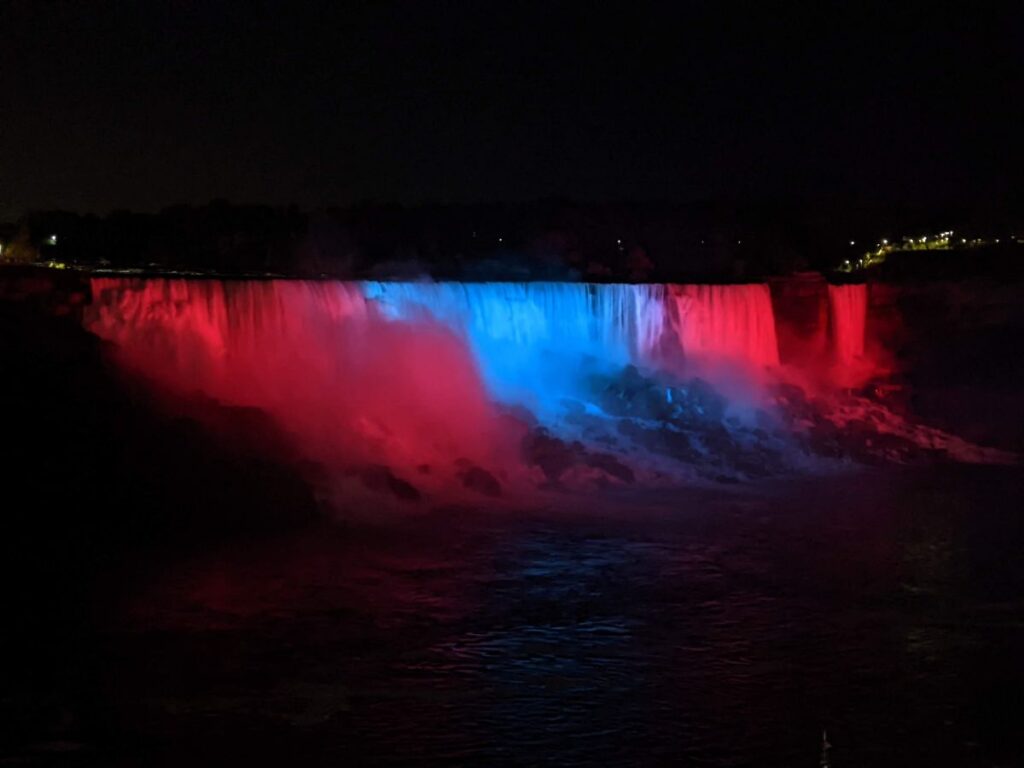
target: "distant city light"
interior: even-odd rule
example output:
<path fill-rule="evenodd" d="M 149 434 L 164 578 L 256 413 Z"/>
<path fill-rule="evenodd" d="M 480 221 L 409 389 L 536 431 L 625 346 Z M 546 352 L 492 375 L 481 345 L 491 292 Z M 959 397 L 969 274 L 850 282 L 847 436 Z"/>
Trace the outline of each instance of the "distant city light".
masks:
<path fill-rule="evenodd" d="M 57 243 L 57 236 L 56 234 L 52 234 L 46 240 L 47 244 L 52 245 L 56 245 Z"/>
<path fill-rule="evenodd" d="M 854 246 L 855 245 L 855 241 L 854 240 L 850 240 L 849 242 L 850 246 Z"/>
<path fill-rule="evenodd" d="M 882 244 L 884 245 L 888 245 L 888 240 L 884 238 L 882 240 Z"/>

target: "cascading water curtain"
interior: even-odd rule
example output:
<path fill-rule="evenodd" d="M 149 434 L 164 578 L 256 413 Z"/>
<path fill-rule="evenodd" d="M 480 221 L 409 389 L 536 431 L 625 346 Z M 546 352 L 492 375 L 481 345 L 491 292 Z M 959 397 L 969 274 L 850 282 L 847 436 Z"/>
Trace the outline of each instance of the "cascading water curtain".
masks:
<path fill-rule="evenodd" d="M 836 362 L 841 366 L 850 366 L 863 358 L 865 350 L 865 332 L 867 308 L 867 286 L 863 284 L 857 285 L 829 285 L 828 289 L 830 313 L 832 346 Z"/>

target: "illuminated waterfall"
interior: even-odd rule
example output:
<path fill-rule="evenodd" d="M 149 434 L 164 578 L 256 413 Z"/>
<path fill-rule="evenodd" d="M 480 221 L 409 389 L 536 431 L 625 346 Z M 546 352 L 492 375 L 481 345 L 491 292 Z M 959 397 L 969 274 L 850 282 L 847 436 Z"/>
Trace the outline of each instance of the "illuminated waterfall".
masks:
<path fill-rule="evenodd" d="M 850 367 L 863 359 L 865 350 L 865 332 L 867 308 L 867 285 L 828 285 L 832 344 L 836 362 L 842 367 Z"/>
<path fill-rule="evenodd" d="M 675 304 L 677 319 L 675 326 L 680 345 L 688 358 L 716 361 L 724 359 L 760 367 L 778 365 L 779 357 L 774 315 L 768 286 L 759 284 L 740 285 L 682 285 L 670 287 L 669 294 Z"/>
<path fill-rule="evenodd" d="M 495 434 L 495 413 L 471 355 L 457 335 L 435 322 L 403 323 L 383 318 L 365 299 L 358 284 L 341 282 L 93 279 L 93 300 L 84 322 L 96 334 L 117 344 L 118 359 L 128 368 L 145 374 L 173 391 L 186 394 L 199 391 L 226 404 L 260 408 L 273 415 L 284 428 L 300 438 L 303 449 L 315 459 L 330 462 L 382 462 L 407 467 L 458 456 L 490 461 L 499 442 Z"/>
<path fill-rule="evenodd" d="M 410 321 L 427 315 L 447 325 L 466 339 L 491 391 L 500 399 L 542 409 L 557 402 L 560 397 L 577 394 L 585 368 L 619 366 L 632 362 L 642 365 L 653 363 L 668 323 L 665 311 L 665 288 L 658 285 L 599 285 L 572 283 L 432 283 L 363 282 L 364 296 L 378 304 L 386 315 Z"/>
<path fill-rule="evenodd" d="M 246 403 L 264 386 L 266 377 L 255 370 L 243 386 L 236 371 L 248 360 L 257 368 L 259 355 L 281 366 L 320 337 L 345 336 L 305 356 L 337 357 L 339 344 L 349 352 L 360 344 L 369 344 L 366 327 L 395 324 L 414 336 L 422 328 L 447 327 L 456 343 L 463 343 L 492 397 L 542 410 L 566 396 L 576 396 L 588 372 L 633 364 L 654 369 L 671 358 L 702 362 L 726 360 L 760 368 L 779 364 L 771 299 L 766 285 L 651 285 L 560 283 L 525 283 L 245 281 L 94 278 L 89 324 L 96 333 L 131 350 L 139 368 L 157 367 L 173 382 Z"/>
<path fill-rule="evenodd" d="M 544 422 L 565 412 L 567 398 L 584 404 L 592 399 L 591 374 L 615 375 L 626 364 L 705 376 L 720 359 L 758 370 L 779 362 L 768 288 L 760 285 L 718 286 L 606 285 L 571 283 L 430 283 L 426 282 L 246 281 L 95 278 L 85 322 L 92 332 L 116 343 L 120 361 L 180 393 L 200 391 L 227 404 L 258 407 L 274 415 L 318 459 L 386 462 L 393 466 L 417 467 L 439 457 L 489 460 L 510 446 L 496 402 L 525 406 Z"/>

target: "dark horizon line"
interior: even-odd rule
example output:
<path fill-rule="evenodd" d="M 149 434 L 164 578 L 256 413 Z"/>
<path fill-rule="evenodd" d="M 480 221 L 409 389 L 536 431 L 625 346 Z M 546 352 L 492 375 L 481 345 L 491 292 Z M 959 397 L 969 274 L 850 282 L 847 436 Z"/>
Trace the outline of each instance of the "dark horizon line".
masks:
<path fill-rule="evenodd" d="M 523 198 L 480 200 L 424 200 L 414 201 L 366 197 L 346 202 L 312 205 L 295 202 L 273 202 L 213 197 L 203 201 L 177 201 L 155 208 L 114 207 L 98 210 L 58 206 L 29 206 L 12 209 L 0 223 L 13 223 L 38 214 L 62 213 L 102 218 L 116 214 L 158 215 L 175 209 L 212 207 L 222 205 L 239 208 L 266 208 L 278 211 L 294 209 L 303 214 L 329 213 L 334 211 L 376 207 L 410 210 L 424 209 L 523 208 L 538 206 L 618 207 L 644 209 L 677 208 L 796 209 L 828 209 L 837 208 L 916 212 L 956 211 L 986 209 L 993 211 L 1024 213 L 1024 202 L 1017 198 L 998 200 L 916 201 L 870 200 L 829 196 L 781 198 L 745 197 L 692 198 L 684 200 L 665 198 L 632 199 L 626 198 L 590 198 L 552 195 Z"/>

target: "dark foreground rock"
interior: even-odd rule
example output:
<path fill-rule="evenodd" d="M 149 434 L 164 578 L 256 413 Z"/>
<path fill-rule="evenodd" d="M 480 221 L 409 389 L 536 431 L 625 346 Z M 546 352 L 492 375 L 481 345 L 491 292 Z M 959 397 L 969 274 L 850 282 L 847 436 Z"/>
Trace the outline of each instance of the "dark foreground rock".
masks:
<path fill-rule="evenodd" d="M 501 496 L 501 484 L 492 473 L 478 466 L 465 462 L 459 471 L 459 477 L 464 487 L 490 497 L 495 498 Z"/>
<path fill-rule="evenodd" d="M 4 681 L 0 750 L 8 755 L 9 739 L 45 740 L 64 727 L 59 724 L 89 716 L 91 692 L 104 683 L 94 675 L 93 661 L 101 651 L 96 627 L 133 588 L 180 555 L 209 549 L 230 539 L 249 538 L 306 525 L 318 515 L 316 501 L 298 466 L 285 455 L 270 455 L 283 443 L 263 414 L 247 409 L 226 409 L 209 402 L 183 403 L 174 416 L 158 407 L 146 390 L 111 373 L 101 343 L 70 319 L 43 314 L 25 303 L 0 302 L 0 403 L 3 409 L 3 444 L 0 477 L 4 500 L 0 524 L 0 593 L 5 629 L 0 635 L 0 676 Z M 215 429 L 200 428 L 196 419 L 181 415 L 202 408 Z"/>
<path fill-rule="evenodd" d="M 783 424 L 766 412 L 757 412 L 757 424 L 753 426 L 730 416 L 726 398 L 701 377 L 682 381 L 667 374 L 642 371 L 630 364 L 617 373 L 591 376 L 589 383 L 593 402 L 604 415 L 598 415 L 579 404 L 567 408 L 567 420 L 581 430 L 586 440 L 628 453 L 645 453 L 665 458 L 691 469 L 699 476 L 731 481 L 774 474 L 785 470 L 787 466 L 783 453 L 789 447 L 787 437 L 778 430 Z"/>
<path fill-rule="evenodd" d="M 774 392 L 778 411 L 792 440 L 806 453 L 833 459 L 846 460 L 868 465 L 897 464 L 925 464 L 957 462 L 1001 464 L 1020 463 L 1020 453 L 973 443 L 954 434 L 920 422 L 912 415 L 891 407 L 883 387 L 868 387 L 859 392 L 832 392 L 814 397 L 794 385 L 779 385 Z"/>
<path fill-rule="evenodd" d="M 524 437 L 521 447 L 521 455 L 526 465 L 538 467 L 543 473 L 549 487 L 560 487 L 563 478 L 573 470 L 591 470 L 598 481 L 615 481 L 629 484 L 635 481 L 634 471 L 611 454 L 589 450 L 580 441 L 566 441 L 554 436 L 545 428 L 539 427 L 532 430 Z"/>
<path fill-rule="evenodd" d="M 384 493 L 402 501 L 419 501 L 422 497 L 420 491 L 410 482 L 399 477 L 388 467 L 381 465 L 373 465 L 359 469 L 357 473 L 359 478 L 368 489 Z"/>

